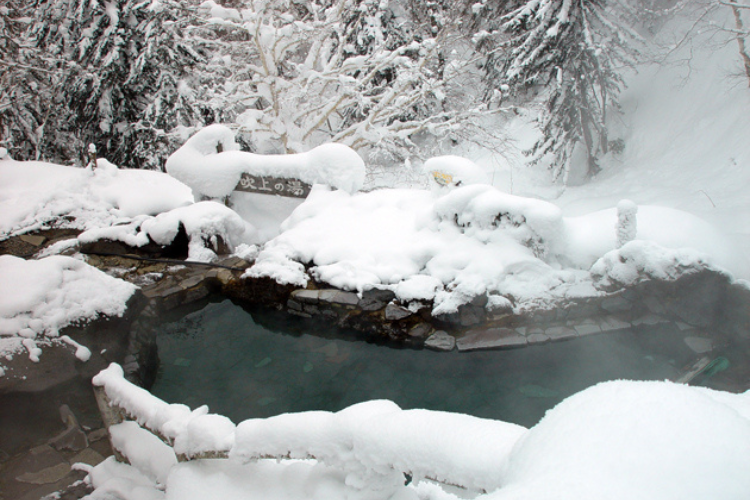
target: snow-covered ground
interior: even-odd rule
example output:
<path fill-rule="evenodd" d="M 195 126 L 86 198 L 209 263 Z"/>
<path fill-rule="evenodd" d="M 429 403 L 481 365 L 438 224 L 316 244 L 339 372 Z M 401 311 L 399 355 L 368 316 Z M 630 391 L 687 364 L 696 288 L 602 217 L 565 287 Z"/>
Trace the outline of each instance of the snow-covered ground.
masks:
<path fill-rule="evenodd" d="M 493 500 L 595 500 L 606 499 L 681 500 L 692 498 L 741 500 L 750 492 L 750 475 L 746 474 L 750 445 L 750 393 L 733 394 L 663 382 L 608 381 L 565 399 L 532 428 L 457 414 L 419 410 L 402 410 L 390 401 L 372 401 L 352 406 L 336 413 L 316 411 L 243 421 L 236 426 L 224 417 L 210 414 L 205 406 L 192 411 L 183 405 L 169 405 L 123 380 L 122 370 L 114 364 L 94 378 L 112 400 L 140 422 L 174 442 L 174 450 L 131 421 L 112 427 L 114 445 L 127 453 L 132 465 L 118 464 L 112 457 L 89 472 L 95 491 L 89 499 L 235 499 L 296 500 L 300 499 L 447 500 L 470 498 Z M 209 451 L 226 452 L 229 459 L 202 459 L 178 463 L 175 453 L 190 456 Z M 405 485 L 405 473 L 413 480 Z"/>

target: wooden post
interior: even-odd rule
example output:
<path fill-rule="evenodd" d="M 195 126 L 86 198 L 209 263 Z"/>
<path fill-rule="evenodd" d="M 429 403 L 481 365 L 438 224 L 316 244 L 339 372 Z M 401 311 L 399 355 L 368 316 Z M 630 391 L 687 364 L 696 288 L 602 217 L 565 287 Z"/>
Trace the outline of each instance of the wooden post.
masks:
<path fill-rule="evenodd" d="M 125 416 L 123 411 L 117 407 L 112 405 L 107 395 L 104 387 L 100 386 L 93 387 L 95 397 L 110 443 L 113 453 L 117 461 L 124 463 L 129 463 L 128 459 L 117 449 L 112 441 L 112 437 L 110 431 L 111 426 L 116 425 L 125 421 Z"/>

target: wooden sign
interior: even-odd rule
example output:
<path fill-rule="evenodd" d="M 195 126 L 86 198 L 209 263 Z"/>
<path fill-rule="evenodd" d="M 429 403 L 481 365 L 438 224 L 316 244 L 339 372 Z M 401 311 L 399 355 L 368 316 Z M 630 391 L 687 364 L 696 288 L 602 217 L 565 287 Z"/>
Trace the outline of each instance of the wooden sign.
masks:
<path fill-rule="evenodd" d="M 298 198 L 306 198 L 311 190 L 312 186 L 297 179 L 291 179 L 268 176 L 255 176 L 244 172 L 235 189 L 237 191 L 273 195 Z"/>

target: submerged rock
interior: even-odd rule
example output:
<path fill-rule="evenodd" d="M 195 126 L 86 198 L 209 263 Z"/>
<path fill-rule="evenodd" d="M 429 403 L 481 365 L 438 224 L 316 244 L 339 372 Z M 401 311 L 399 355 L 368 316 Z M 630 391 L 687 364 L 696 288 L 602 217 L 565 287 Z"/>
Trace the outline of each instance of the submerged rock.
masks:
<path fill-rule="evenodd" d="M 427 348 L 439 351 L 450 351 L 454 349 L 456 345 L 456 338 L 442 330 L 438 330 L 428 337 L 424 345 Z"/>
<path fill-rule="evenodd" d="M 456 344 L 459 351 L 466 351 L 482 349 L 525 347 L 527 344 L 527 338 L 512 329 L 506 328 L 490 328 L 486 329 L 469 330 L 464 336 L 457 339 Z"/>

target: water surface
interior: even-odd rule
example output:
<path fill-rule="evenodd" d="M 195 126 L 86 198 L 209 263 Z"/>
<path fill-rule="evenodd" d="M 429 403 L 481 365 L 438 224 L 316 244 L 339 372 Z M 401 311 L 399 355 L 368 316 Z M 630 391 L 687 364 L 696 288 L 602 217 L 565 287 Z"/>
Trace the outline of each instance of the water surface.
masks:
<path fill-rule="evenodd" d="M 696 357 L 684 344 L 680 333 L 657 327 L 608 334 L 520 349 L 448 353 L 395 347 L 366 341 L 357 334 L 266 311 L 251 313 L 227 300 L 216 302 L 160 326 L 157 340 L 161 365 L 152 393 L 170 403 L 185 403 L 192 407 L 207 403 L 211 411 L 227 416 L 236 422 L 249 418 L 273 416 L 280 413 L 313 410 L 337 411 L 357 402 L 373 399 L 390 399 L 405 409 L 420 408 L 457 412 L 518 423 L 527 426 L 535 424 L 547 410 L 568 396 L 600 381 L 617 379 L 660 380 L 676 378 Z"/>

